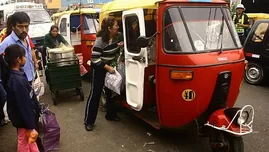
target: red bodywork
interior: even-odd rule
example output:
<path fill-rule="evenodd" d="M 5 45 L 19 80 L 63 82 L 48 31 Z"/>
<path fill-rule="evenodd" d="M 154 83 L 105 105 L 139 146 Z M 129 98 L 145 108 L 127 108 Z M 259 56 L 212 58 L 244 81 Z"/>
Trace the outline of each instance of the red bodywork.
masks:
<path fill-rule="evenodd" d="M 86 63 L 90 60 L 92 51 L 91 52 L 95 39 L 96 41 L 96 34 L 85 34 L 84 31 L 84 14 L 82 14 L 80 15 L 81 31 L 81 45 L 75 45 L 74 47 L 76 55 L 78 53 L 82 53 L 83 59 L 83 65 L 89 72 L 90 68 L 89 65 Z"/>
<path fill-rule="evenodd" d="M 242 81 L 244 76 L 244 63 L 245 57 L 242 49 L 234 50 L 225 50 L 221 53 L 217 52 L 194 54 L 167 54 L 163 49 L 163 25 L 163 13 L 167 7 L 174 5 L 181 6 L 179 5 L 189 6 L 193 5 L 197 6 L 197 3 L 174 3 L 180 0 L 166 0 L 168 1 L 161 2 L 157 11 L 157 31 L 160 31 L 157 35 L 156 65 L 145 68 L 144 93 L 144 110 L 154 104 L 156 104 L 158 115 L 159 126 L 155 126 L 153 127 L 177 128 L 187 124 L 198 118 L 200 116 L 206 111 L 211 100 L 216 83 L 217 78 L 219 73 L 225 71 L 230 71 L 232 75 L 227 104 L 228 107 L 233 107 L 237 99 Z M 170 70 L 193 71 L 193 80 L 172 80 L 170 77 Z M 196 96 L 194 100 L 189 102 L 182 99 L 182 92 L 186 89 L 191 89 L 195 91 Z M 154 91 L 148 81 L 148 76 L 155 74 L 156 80 L 156 87 Z M 218 5 L 228 6 L 224 1 L 215 0 L 216 3 L 199 3 L 200 6 L 207 5 Z M 220 61 L 217 59 L 223 57 L 228 59 L 225 61 Z M 150 121 L 141 116 L 146 122 Z M 139 116 L 139 112 L 133 112 L 138 116 Z M 127 107 L 130 108 L 127 104 L 123 104 Z"/>
<path fill-rule="evenodd" d="M 231 119 L 226 116 L 224 112 L 225 109 L 220 109 L 216 111 L 210 116 L 210 117 L 208 121 L 210 124 L 216 127 L 222 128 L 224 126 L 225 128 L 228 127 L 231 122 Z M 240 133 L 240 129 L 239 125 L 236 124 L 236 122 L 234 123 L 232 123 L 229 128 L 226 128 L 229 130 L 236 133 Z M 243 127 L 241 131 L 243 132 L 247 131 L 245 132 L 249 131 L 249 129 L 245 127 Z"/>

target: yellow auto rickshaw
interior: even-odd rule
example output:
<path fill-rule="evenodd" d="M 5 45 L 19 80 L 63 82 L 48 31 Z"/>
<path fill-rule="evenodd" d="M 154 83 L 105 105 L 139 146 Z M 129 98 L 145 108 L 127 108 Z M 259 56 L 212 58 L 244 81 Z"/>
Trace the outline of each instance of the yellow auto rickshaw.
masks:
<path fill-rule="evenodd" d="M 91 49 L 93 45 L 96 38 L 96 34 L 98 30 L 99 22 L 99 13 L 97 10 L 90 8 L 82 8 L 80 9 L 61 12 L 61 13 L 56 21 L 56 24 L 59 28 L 59 33 L 65 38 L 67 42 L 73 46 L 76 54 L 81 54 L 83 58 L 83 64 L 89 72 L 89 66 L 87 63 L 91 56 Z"/>
<path fill-rule="evenodd" d="M 247 13 L 248 18 L 249 16 L 249 21 L 251 26 L 258 20 L 269 19 L 269 14 L 263 13 Z"/>
<path fill-rule="evenodd" d="M 57 21 L 59 17 L 62 13 L 63 12 L 58 12 L 60 13 L 54 13 L 51 17 L 51 18 L 55 25 L 56 23 L 57 25 Z"/>

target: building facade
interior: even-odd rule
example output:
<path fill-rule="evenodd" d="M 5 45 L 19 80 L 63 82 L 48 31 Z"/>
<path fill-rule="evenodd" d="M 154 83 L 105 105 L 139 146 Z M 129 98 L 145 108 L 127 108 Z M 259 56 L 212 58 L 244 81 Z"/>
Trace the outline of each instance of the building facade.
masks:
<path fill-rule="evenodd" d="M 46 5 L 48 9 L 57 9 L 61 8 L 61 0 L 45 0 Z"/>

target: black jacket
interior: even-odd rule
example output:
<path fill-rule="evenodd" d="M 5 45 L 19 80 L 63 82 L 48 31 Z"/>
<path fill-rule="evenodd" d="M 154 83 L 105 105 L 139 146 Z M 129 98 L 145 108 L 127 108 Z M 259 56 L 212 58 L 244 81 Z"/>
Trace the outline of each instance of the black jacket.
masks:
<path fill-rule="evenodd" d="M 28 81 L 24 72 L 23 71 L 19 71 L 11 70 L 9 74 L 9 79 L 7 85 L 7 104 L 8 114 L 11 121 L 14 127 L 18 128 L 33 129 L 37 129 L 37 123 L 39 118 L 40 112 L 40 107 L 33 89 L 32 88 Z"/>

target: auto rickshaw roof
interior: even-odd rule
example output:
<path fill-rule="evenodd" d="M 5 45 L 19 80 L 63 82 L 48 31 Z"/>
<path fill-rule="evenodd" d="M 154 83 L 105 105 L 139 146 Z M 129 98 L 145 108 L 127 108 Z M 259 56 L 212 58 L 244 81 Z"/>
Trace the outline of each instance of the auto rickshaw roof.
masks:
<path fill-rule="evenodd" d="M 263 13 L 247 13 L 247 16 L 250 18 L 255 18 L 264 19 L 268 19 L 269 18 L 269 14 Z"/>
<path fill-rule="evenodd" d="M 138 8 L 151 9 L 157 9 L 157 3 L 160 2 L 202 2 L 219 3 L 228 3 L 223 0 L 127 0 L 115 0 L 111 2 L 109 2 L 102 6 L 101 13 L 106 12 L 112 12 L 126 10 Z"/>
<path fill-rule="evenodd" d="M 99 12 L 95 9 L 91 8 L 80 8 L 82 9 L 74 10 L 73 10 L 61 12 L 61 14 L 94 14 Z"/>
<path fill-rule="evenodd" d="M 52 17 L 56 17 L 61 15 L 62 13 L 60 11 L 59 13 L 55 13 L 50 16 Z"/>

